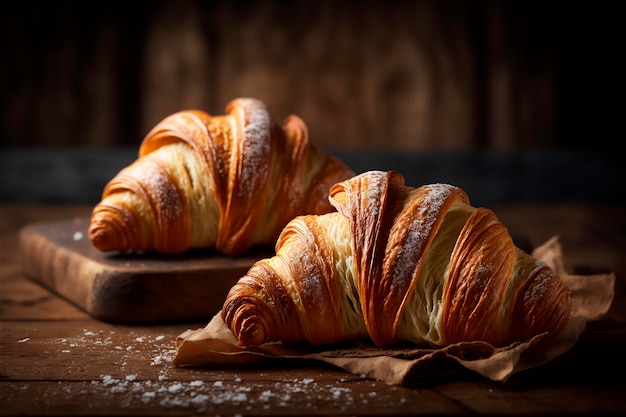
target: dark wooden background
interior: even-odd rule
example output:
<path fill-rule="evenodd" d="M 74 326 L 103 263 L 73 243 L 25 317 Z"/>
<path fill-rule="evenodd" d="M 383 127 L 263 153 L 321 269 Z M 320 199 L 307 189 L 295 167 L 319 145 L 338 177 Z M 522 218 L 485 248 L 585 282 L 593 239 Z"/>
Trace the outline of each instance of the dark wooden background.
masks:
<path fill-rule="evenodd" d="M 620 127 L 617 106 L 609 101 L 623 82 L 616 64 L 620 54 L 617 2 L 506 1 L 502 0 L 344 1 L 196 1 L 10 1 L 2 2 L 1 95 L 2 115 L 0 131 L 3 147 L 69 146 L 74 147 L 136 147 L 147 131 L 166 115 L 185 108 L 199 108 L 221 114 L 226 103 L 237 96 L 254 96 L 267 102 L 279 122 L 290 113 L 298 114 L 307 122 L 314 142 L 337 149 L 446 150 L 588 149 L 612 147 Z"/>

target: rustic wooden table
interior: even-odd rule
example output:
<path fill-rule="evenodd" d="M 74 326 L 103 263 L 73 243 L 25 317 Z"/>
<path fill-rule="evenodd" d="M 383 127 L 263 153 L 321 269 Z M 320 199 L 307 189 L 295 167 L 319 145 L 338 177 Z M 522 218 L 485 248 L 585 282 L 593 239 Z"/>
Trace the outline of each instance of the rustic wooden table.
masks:
<path fill-rule="evenodd" d="M 512 205 L 491 207 L 512 232 L 527 238 L 534 246 L 557 234 L 561 236 L 566 265 L 576 273 L 616 272 L 614 304 L 603 319 L 589 324 L 579 341 L 570 351 L 545 365 L 515 374 L 505 383 L 494 382 L 467 372 L 410 386 L 396 386 L 350 374 L 324 364 L 297 362 L 261 366 L 250 369 L 189 369 L 172 367 L 176 337 L 186 329 L 202 327 L 206 322 L 131 326 L 111 324 L 95 320 L 78 308 L 24 276 L 19 265 L 18 234 L 23 226 L 35 222 L 87 216 L 91 207 L 6 204 L 0 206 L 0 327 L 0 415 L 275 415 L 368 415 L 583 414 L 626 414 L 626 383 L 622 373 L 626 362 L 626 207 L 585 205 Z"/>

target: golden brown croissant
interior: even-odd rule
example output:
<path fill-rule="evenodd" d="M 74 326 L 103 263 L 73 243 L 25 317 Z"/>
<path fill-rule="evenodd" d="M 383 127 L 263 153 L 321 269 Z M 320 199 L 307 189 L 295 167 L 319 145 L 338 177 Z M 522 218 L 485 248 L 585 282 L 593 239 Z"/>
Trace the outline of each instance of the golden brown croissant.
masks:
<path fill-rule="evenodd" d="M 140 146 L 138 159 L 118 173 L 105 187 L 101 201 L 92 212 L 89 236 L 94 245 L 102 251 L 155 251 L 163 253 L 180 253 L 192 248 L 214 247 L 228 255 L 240 254 L 254 244 L 274 244 L 278 235 L 288 221 L 300 214 L 322 214 L 333 210 L 327 199 L 329 186 L 355 175 L 344 163 L 310 144 L 307 127 L 299 117 L 292 115 L 286 118 L 282 127 L 273 121 L 265 104 L 257 99 L 241 98 L 231 101 L 226 107 L 226 115 L 213 116 L 201 111 L 182 111 L 165 118 L 148 133 Z"/>
<path fill-rule="evenodd" d="M 507 230 L 489 209 L 472 207 L 465 192 L 451 185 L 435 184 L 413 188 L 405 185 L 403 176 L 394 172 L 370 171 L 334 185 L 328 197 L 339 212 L 297 217 L 286 226 L 276 244 L 276 256 L 258 261 L 230 290 L 222 310 L 222 317 L 241 345 L 256 345 L 278 340 L 285 342 L 302 341 L 317 344 L 370 338 L 378 347 L 403 342 L 441 346 L 466 341 L 485 341 L 499 347 L 545 333 L 544 340 L 561 331 L 569 316 L 569 290 L 549 267 L 516 247 Z"/>

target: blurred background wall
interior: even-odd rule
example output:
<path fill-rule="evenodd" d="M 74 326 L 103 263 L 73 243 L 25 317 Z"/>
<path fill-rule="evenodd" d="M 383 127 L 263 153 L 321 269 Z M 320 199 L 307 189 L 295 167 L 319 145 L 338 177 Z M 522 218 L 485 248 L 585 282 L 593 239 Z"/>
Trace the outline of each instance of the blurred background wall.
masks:
<path fill-rule="evenodd" d="M 616 107 L 608 103 L 623 75 L 616 70 L 618 25 L 612 26 L 618 2 L 583 2 L 479 0 L 352 1 L 300 0 L 229 1 L 225 0 L 135 1 L 3 1 L 1 103 L 0 135 L 3 147 L 136 147 L 147 131 L 169 113 L 196 107 L 221 115 L 228 100 L 247 95 L 265 100 L 279 122 L 291 112 L 300 115 L 309 126 L 313 142 L 337 149 L 389 149 L 403 151 L 497 149 L 605 149 L 614 145 L 618 118 Z"/>
<path fill-rule="evenodd" d="M 445 181 L 465 188 L 475 205 L 527 201 L 621 203 L 626 192 L 626 169 L 621 157 L 623 92 L 623 33 L 618 1 L 574 2 L 523 0 L 178 0 L 2 1 L 0 93 L 0 202 L 32 201 L 96 203 L 105 184 L 122 168 L 134 161 L 143 136 L 164 117 L 180 110 L 195 108 L 222 115 L 227 102 L 242 95 L 265 100 L 278 123 L 293 112 L 307 123 L 312 141 L 343 159 L 358 173 L 370 169 L 397 170 L 410 185 Z"/>

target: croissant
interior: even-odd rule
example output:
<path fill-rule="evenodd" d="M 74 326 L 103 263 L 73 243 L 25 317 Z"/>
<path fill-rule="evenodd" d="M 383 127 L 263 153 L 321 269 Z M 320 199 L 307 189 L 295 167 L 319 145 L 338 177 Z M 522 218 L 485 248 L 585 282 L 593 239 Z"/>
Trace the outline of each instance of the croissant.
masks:
<path fill-rule="evenodd" d="M 265 104 L 257 99 L 240 98 L 227 103 L 226 115 L 214 116 L 198 110 L 182 111 L 166 117 L 149 132 L 141 144 L 138 159 L 122 170 L 105 186 L 101 201 L 93 208 L 88 234 L 94 246 L 103 251 L 154 251 L 167 254 L 181 253 L 193 248 L 213 247 L 227 255 L 238 255 L 253 245 L 272 245 L 288 221 L 300 214 L 322 214 L 334 210 L 327 199 L 330 186 L 354 175 L 353 171 L 338 159 L 322 151 L 309 142 L 307 126 L 298 116 L 289 115 L 281 126 L 274 122 Z"/>
<path fill-rule="evenodd" d="M 259 260 L 231 289 L 223 305 L 222 318 L 243 347 L 276 341 L 324 344 L 367 339 L 380 347 L 403 343 L 432 346 L 444 346 L 459 342 L 484 341 L 501 347 L 541 334 L 539 340 L 547 340 L 563 328 L 570 313 L 569 290 L 549 267 L 516 247 L 507 229 L 489 209 L 471 207 L 467 194 L 459 188 L 448 184 L 432 184 L 414 188 L 405 185 L 403 176 L 395 172 L 370 171 L 332 186 L 329 199 L 337 211 L 321 215 L 303 215 L 294 219 L 286 226 L 277 240 L 275 256 Z"/>

